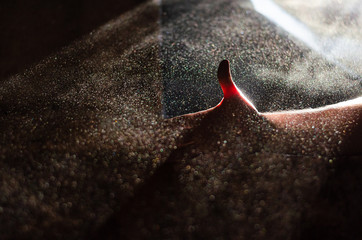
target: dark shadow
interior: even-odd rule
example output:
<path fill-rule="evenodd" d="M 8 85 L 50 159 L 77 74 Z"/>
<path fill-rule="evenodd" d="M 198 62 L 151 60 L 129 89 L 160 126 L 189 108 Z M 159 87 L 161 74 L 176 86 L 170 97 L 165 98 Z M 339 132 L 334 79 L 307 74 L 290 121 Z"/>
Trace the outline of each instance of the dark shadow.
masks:
<path fill-rule="evenodd" d="M 309 212 L 305 214 L 301 223 L 301 240 L 307 239 L 311 240 L 318 239 L 345 239 L 349 240 L 356 239 L 360 239 L 362 232 L 360 225 L 362 218 L 362 210 L 360 206 L 362 199 L 362 171 L 361 156 L 357 156 L 351 159 L 346 159 L 340 163 L 336 169 L 334 174 L 329 177 L 327 183 L 322 187 L 320 195 L 318 199 Z"/>
<path fill-rule="evenodd" d="M 309 211 L 304 214 L 301 223 L 301 233 L 300 240 L 326 239 L 331 240 L 344 239 L 348 240 L 361 239 L 362 231 L 360 224 L 362 217 L 362 209 L 360 205 L 362 201 L 362 153 L 359 147 L 362 134 L 362 116 L 358 116 L 355 120 L 358 124 L 353 128 L 351 136 L 347 138 L 345 143 L 342 148 L 342 152 L 345 156 L 341 157 L 337 162 L 335 167 L 331 169 L 331 172 L 328 177 L 326 182 L 322 187 L 319 195 Z"/>
<path fill-rule="evenodd" d="M 180 165 L 179 161 L 183 154 L 182 148 L 173 152 L 166 161 L 144 185 L 140 187 L 133 198 L 121 207 L 121 211 L 116 212 L 98 229 L 90 234 L 90 239 L 98 240 L 99 239 L 106 239 L 110 240 L 115 239 L 141 239 L 144 233 L 138 223 L 141 223 L 141 225 L 150 226 L 157 223 L 161 223 L 164 225 L 170 225 L 177 224 L 164 217 L 168 214 L 171 216 L 178 214 L 174 211 L 178 208 L 173 208 L 167 207 L 169 202 L 173 201 L 177 202 L 182 188 L 184 187 L 178 180 Z M 161 232 L 156 238 L 155 234 L 148 233 L 149 239 L 165 239 Z M 182 205 L 182 203 L 178 203 L 178 205 Z"/>
<path fill-rule="evenodd" d="M 1 2 L 0 15 L 0 31 L 2 35 L 0 42 L 0 79 L 3 79 L 22 70 L 72 42 L 76 39 L 88 33 L 115 17 L 133 8 L 146 0 L 125 0 L 121 1 L 113 0 L 57 0 L 53 1 L 37 0 L 26 1 L 22 0 L 6 0 Z"/>

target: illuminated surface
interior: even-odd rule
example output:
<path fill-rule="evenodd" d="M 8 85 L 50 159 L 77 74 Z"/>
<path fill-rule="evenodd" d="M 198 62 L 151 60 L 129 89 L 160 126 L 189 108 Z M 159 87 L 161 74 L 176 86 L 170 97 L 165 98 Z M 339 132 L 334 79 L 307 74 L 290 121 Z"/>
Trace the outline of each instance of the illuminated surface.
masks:
<path fill-rule="evenodd" d="M 344 65 L 347 69 L 360 75 L 362 72 L 360 67 L 361 65 L 361 59 L 360 57 L 362 53 L 361 31 L 362 19 L 361 20 L 362 5 L 359 0 L 349 0 L 347 1 L 331 0 L 326 1 L 322 0 L 293 1 L 287 0 L 276 0 L 275 2 L 285 9 L 285 11 L 294 16 L 302 22 L 312 31 L 318 36 L 323 53 L 330 59 L 337 61 Z"/>
<path fill-rule="evenodd" d="M 325 57 L 330 62 L 336 65 L 355 78 L 362 84 L 360 64 L 360 60 L 362 43 L 359 38 L 350 34 L 349 32 L 359 35 L 359 30 L 354 28 L 360 24 L 359 18 L 354 19 L 354 13 L 362 10 L 362 9 L 350 9 L 352 4 L 353 7 L 360 7 L 360 5 L 354 1 L 348 1 L 346 5 L 345 9 L 341 6 L 343 10 L 348 10 L 344 13 L 347 15 L 351 12 L 351 18 L 349 23 L 347 19 L 346 26 L 335 27 L 336 34 L 331 33 L 330 26 L 324 26 L 322 33 L 319 28 L 316 35 L 315 33 L 295 17 L 291 15 L 271 0 L 252 0 L 255 10 L 262 14 L 279 26 L 298 40 L 304 43 L 313 50 Z M 324 3 L 316 1 L 312 3 L 310 2 L 299 3 L 302 10 L 297 9 L 293 9 L 295 14 L 308 22 L 308 20 L 315 18 L 310 16 L 311 13 L 301 14 L 306 8 L 313 12 L 316 15 L 320 15 L 320 10 L 327 7 L 335 8 L 336 6 L 331 2 Z M 320 19 L 313 19 L 316 21 L 311 23 L 312 27 L 327 20 L 322 18 Z M 282 1 L 279 1 L 288 7 L 294 4 L 287 1 Z M 335 5 L 339 6 L 342 4 L 337 4 Z M 314 9 L 310 7 L 314 5 Z"/>
<path fill-rule="evenodd" d="M 163 88 L 169 73 L 179 77 L 175 79 L 197 83 L 190 86 L 177 85 L 182 100 L 203 99 L 193 110 L 206 109 L 219 103 L 223 95 L 217 81 L 217 64 L 224 58 L 231 59 L 232 73 L 238 87 L 250 97 L 259 111 L 324 105 L 354 98 L 361 93 L 360 85 L 335 66 L 331 66 L 305 48 L 294 43 L 278 28 L 252 9 L 250 3 L 237 1 L 226 4 L 204 1 L 191 4 L 163 1 L 162 13 L 170 13 L 167 19 L 159 19 L 160 6 L 154 2 L 148 2 L 105 24 L 88 35 L 22 73 L 0 82 L 0 137 L 0 239 L 88 239 L 92 236 L 97 239 L 183 238 L 190 239 L 240 238 L 249 239 L 311 239 L 356 238 L 360 236 L 362 170 L 359 146 L 361 135 L 359 108 L 350 108 L 323 112 L 319 117 L 307 119 L 308 114 L 260 114 L 253 111 L 241 98 L 228 98 L 218 107 L 198 113 L 165 120 L 162 115 Z M 173 113 L 180 114 L 190 102 L 186 102 Z"/>
<path fill-rule="evenodd" d="M 269 19 L 276 24 L 280 26 L 289 33 L 290 33 L 299 40 L 303 41 L 305 43 L 312 49 L 318 52 L 322 51 L 321 50 L 318 44 L 319 39 L 316 39 L 316 36 L 304 25 L 300 22 L 294 17 L 288 13 L 271 0 L 251 0 L 256 11 L 258 11 Z"/>
<path fill-rule="evenodd" d="M 212 1 L 186 1 L 166 0 L 162 2 L 161 29 L 161 64 L 164 89 L 163 94 L 163 112 L 166 118 L 209 108 L 217 104 L 222 95 L 217 82 L 213 81 L 216 69 L 215 64 L 222 59 L 230 59 L 235 83 L 238 87 L 243 89 L 243 93 L 250 98 L 258 110 L 263 112 L 270 111 L 318 107 L 343 101 L 360 96 L 362 87 L 360 80 L 356 80 L 355 74 L 357 70 L 350 71 L 340 64 L 326 60 L 326 56 L 297 40 L 281 27 L 274 24 L 253 9 L 251 2 L 245 1 L 232 1 L 228 4 Z M 299 29 L 293 25 L 293 29 Z"/>

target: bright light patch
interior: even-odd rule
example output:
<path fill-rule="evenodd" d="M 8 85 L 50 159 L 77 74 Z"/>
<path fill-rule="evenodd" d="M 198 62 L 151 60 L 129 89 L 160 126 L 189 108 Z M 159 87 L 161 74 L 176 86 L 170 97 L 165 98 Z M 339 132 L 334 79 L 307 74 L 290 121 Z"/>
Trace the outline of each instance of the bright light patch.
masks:
<path fill-rule="evenodd" d="M 255 10 L 262 14 L 270 20 L 281 27 L 286 31 L 298 39 L 302 41 L 315 51 L 320 52 L 320 48 L 317 42 L 318 42 L 316 37 L 305 25 L 289 14 L 271 0 L 250 0 L 254 6 Z"/>

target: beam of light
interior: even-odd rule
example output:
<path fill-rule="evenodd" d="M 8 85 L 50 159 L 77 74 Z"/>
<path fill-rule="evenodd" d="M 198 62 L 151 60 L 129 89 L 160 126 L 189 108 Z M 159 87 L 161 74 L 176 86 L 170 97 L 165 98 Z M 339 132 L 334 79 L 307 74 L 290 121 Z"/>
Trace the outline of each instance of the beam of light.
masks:
<path fill-rule="evenodd" d="M 342 63 L 336 60 L 337 57 L 346 53 L 337 51 L 341 49 L 341 40 L 340 38 L 339 41 L 335 41 L 332 39 L 323 39 L 311 31 L 308 27 L 298 20 L 293 16 L 289 14 L 283 9 L 271 0 L 251 0 L 252 3 L 256 11 L 263 15 L 271 21 L 305 44 L 310 48 L 315 51 L 324 56 L 328 61 L 333 63 L 342 69 L 347 73 L 355 78 L 361 80 L 361 77 L 348 67 Z M 353 49 L 358 49 L 355 45 Z M 342 41 L 343 42 L 348 43 L 348 41 Z"/>
<path fill-rule="evenodd" d="M 251 0 L 252 4 L 253 4 L 256 11 L 260 13 L 292 35 L 303 42 L 308 46 L 319 53 L 321 50 L 319 46 L 317 38 L 311 30 L 302 23 L 292 16 L 285 11 L 271 0 Z"/>

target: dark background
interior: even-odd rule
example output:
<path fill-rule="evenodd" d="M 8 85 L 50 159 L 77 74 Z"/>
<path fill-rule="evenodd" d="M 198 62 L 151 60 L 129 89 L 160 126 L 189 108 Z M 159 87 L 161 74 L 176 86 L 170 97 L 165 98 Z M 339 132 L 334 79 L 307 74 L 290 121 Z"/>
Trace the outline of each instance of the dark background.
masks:
<path fill-rule="evenodd" d="M 108 21 L 124 12 L 133 8 L 145 0 L 55 0 L 51 1 L 41 0 L 6 0 L 1 2 L 0 9 L 0 30 L 1 34 L 0 43 L 0 80 L 21 71 L 42 59 L 52 53 L 53 53 Z"/>

